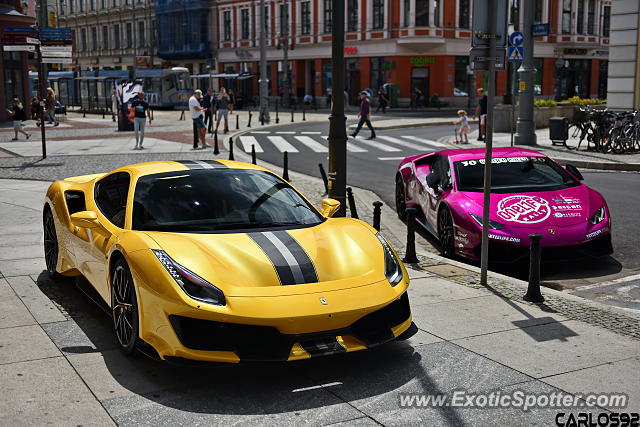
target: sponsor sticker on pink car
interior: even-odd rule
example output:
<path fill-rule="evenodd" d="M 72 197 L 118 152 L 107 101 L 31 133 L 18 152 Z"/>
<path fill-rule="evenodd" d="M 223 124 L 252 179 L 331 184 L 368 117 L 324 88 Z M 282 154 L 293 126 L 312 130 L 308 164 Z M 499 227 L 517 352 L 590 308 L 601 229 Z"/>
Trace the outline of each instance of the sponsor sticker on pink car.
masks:
<path fill-rule="evenodd" d="M 517 195 L 504 198 L 498 203 L 497 210 L 497 214 L 502 220 L 525 224 L 532 224 L 541 222 L 547 219 L 551 214 L 551 209 L 547 200 L 539 196 Z"/>

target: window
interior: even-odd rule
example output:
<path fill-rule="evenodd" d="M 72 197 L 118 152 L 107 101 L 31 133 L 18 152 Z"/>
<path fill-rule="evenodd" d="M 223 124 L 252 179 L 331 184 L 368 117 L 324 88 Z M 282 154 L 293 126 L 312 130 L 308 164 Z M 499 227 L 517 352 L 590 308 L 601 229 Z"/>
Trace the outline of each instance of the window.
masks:
<path fill-rule="evenodd" d="M 410 25 L 410 10 L 411 0 L 404 0 L 403 5 L 403 27 L 409 27 Z"/>
<path fill-rule="evenodd" d="M 595 0 L 589 0 L 588 7 L 587 31 L 588 35 L 594 35 L 595 33 L 595 8 L 596 4 Z"/>
<path fill-rule="evenodd" d="M 469 56 L 456 56 L 455 59 L 454 86 L 454 88 L 458 89 L 458 94 L 468 94 L 469 88 L 469 75 L 467 74 L 467 70 L 469 63 Z"/>
<path fill-rule="evenodd" d="M 572 0 L 563 0 L 562 19 L 562 34 L 571 34 L 571 14 L 572 16 L 571 6 Z"/>
<path fill-rule="evenodd" d="M 358 27 L 358 0 L 347 0 L 347 31 L 356 31 Z"/>
<path fill-rule="evenodd" d="M 69 13 L 71 14 L 75 13 L 75 0 L 69 0 Z"/>
<path fill-rule="evenodd" d="M 433 25 L 436 27 L 440 26 L 440 0 L 433 0 L 434 17 L 434 21 Z"/>
<path fill-rule="evenodd" d="M 140 47 L 144 47 L 145 45 L 145 25 L 144 21 L 139 21 L 138 24 L 138 46 Z"/>
<path fill-rule="evenodd" d="M 120 0 L 113 0 L 113 6 L 115 7 L 119 7 L 120 5 Z"/>
<path fill-rule="evenodd" d="M 79 0 L 79 10 L 80 12 L 84 12 L 84 0 Z"/>
<path fill-rule="evenodd" d="M 387 81 L 386 74 L 387 64 L 385 57 L 372 57 L 370 60 L 371 76 L 370 83 L 370 87 L 376 91 Z"/>
<path fill-rule="evenodd" d="M 544 1 L 546 0 L 535 0 L 534 9 L 534 23 L 542 23 L 543 21 L 543 17 Z"/>
<path fill-rule="evenodd" d="M 109 33 L 108 26 L 103 26 L 102 29 L 102 49 L 104 50 L 108 50 L 109 48 Z"/>
<path fill-rule="evenodd" d="M 510 24 L 514 26 L 514 30 L 519 30 L 519 0 L 510 0 L 509 23 Z"/>
<path fill-rule="evenodd" d="M 64 0 L 60 0 L 58 8 L 60 15 L 64 15 L 64 6 L 65 2 Z"/>
<path fill-rule="evenodd" d="M 87 49 L 87 37 L 86 30 L 87 29 L 83 28 L 81 30 L 81 47 L 82 51 L 86 51 Z"/>
<path fill-rule="evenodd" d="M 127 23 L 126 26 L 126 47 L 129 48 L 133 47 L 133 38 L 132 23 Z"/>
<path fill-rule="evenodd" d="M 101 9 L 106 9 L 107 7 L 107 0 L 101 0 Z"/>
<path fill-rule="evenodd" d="M 311 30 L 311 17 L 310 2 L 306 1 L 301 3 L 301 35 L 309 35 Z"/>
<path fill-rule="evenodd" d="M 96 27 L 92 27 L 91 30 L 91 45 L 92 51 L 97 51 L 98 47 L 97 30 L 97 28 Z"/>
<path fill-rule="evenodd" d="M 602 34 L 605 38 L 610 36 L 610 26 L 611 10 L 611 6 L 605 6 L 603 10 L 603 23 Z"/>
<path fill-rule="evenodd" d="M 96 9 L 96 0 L 90 0 L 90 9 L 91 11 L 95 11 Z"/>
<path fill-rule="evenodd" d="M 468 29 L 470 28 L 470 0 L 459 0 L 459 22 L 458 24 L 459 28 Z"/>
<path fill-rule="evenodd" d="M 280 32 L 281 36 L 288 35 L 288 21 L 289 17 L 288 10 L 288 4 L 281 4 L 280 7 Z"/>
<path fill-rule="evenodd" d="M 114 39 L 113 48 L 115 49 L 119 49 L 121 48 L 120 37 L 120 26 L 119 24 L 115 24 L 114 27 Z"/>
<path fill-rule="evenodd" d="M 331 33 L 332 31 L 332 0 L 324 0 L 324 32 L 327 33 Z"/>
<path fill-rule="evenodd" d="M 269 30 L 270 26 L 269 11 L 269 6 L 265 6 L 264 9 L 264 16 L 263 18 L 264 30 L 266 37 L 269 37 L 270 32 Z"/>
<path fill-rule="evenodd" d="M 231 11 L 225 11 L 223 15 L 223 29 L 224 33 L 223 36 L 225 41 L 230 41 L 231 39 Z"/>
<path fill-rule="evenodd" d="M 584 6 L 585 0 L 578 0 L 578 3 L 576 19 L 576 32 L 579 34 L 584 34 L 584 19 L 585 11 Z"/>
<path fill-rule="evenodd" d="M 384 0 L 373 0 L 373 29 L 382 29 L 384 26 Z"/>
<path fill-rule="evenodd" d="M 429 26 L 429 0 L 415 0 L 415 26 Z"/>
<path fill-rule="evenodd" d="M 102 214 L 116 227 L 123 228 L 124 224 L 127 200 L 130 182 L 129 174 L 125 172 L 118 172 L 105 177 L 96 184 L 94 197 L 97 206 Z"/>
<path fill-rule="evenodd" d="M 241 39 L 245 40 L 249 39 L 250 35 L 249 18 L 249 9 L 242 9 L 241 12 Z"/>

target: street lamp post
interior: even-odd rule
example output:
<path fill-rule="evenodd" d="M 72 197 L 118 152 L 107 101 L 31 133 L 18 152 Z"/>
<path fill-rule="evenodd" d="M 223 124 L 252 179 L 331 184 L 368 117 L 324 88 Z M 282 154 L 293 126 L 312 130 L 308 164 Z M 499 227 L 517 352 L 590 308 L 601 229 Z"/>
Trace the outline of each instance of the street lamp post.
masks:
<path fill-rule="evenodd" d="M 346 191 L 347 157 L 346 146 L 347 142 L 346 125 L 346 118 L 344 114 L 344 79 L 345 75 L 344 58 L 344 31 L 345 7 L 344 0 L 333 0 L 332 17 L 332 91 L 333 95 L 332 99 L 331 114 L 329 118 L 330 125 L 328 138 L 329 144 L 329 181 L 328 185 L 330 197 L 340 202 L 340 207 L 335 216 L 346 216 Z"/>
<path fill-rule="evenodd" d="M 517 123 L 517 130 L 515 136 L 515 144 L 520 145 L 537 145 L 535 130 L 535 124 L 533 114 L 533 100 L 534 102 L 533 87 L 535 70 L 534 61 L 534 43 L 532 31 L 532 27 L 534 19 L 534 1 L 525 1 L 523 5 L 523 21 L 522 30 L 524 37 L 524 59 L 518 72 L 520 76 L 520 102 L 519 117 Z"/>
<path fill-rule="evenodd" d="M 266 47 L 266 40 L 267 22 L 265 12 L 265 0 L 260 0 L 260 15 L 262 23 L 260 27 L 260 77 L 259 81 L 260 103 L 260 121 L 268 123 L 270 120 L 268 109 L 268 84 L 269 80 L 267 74 Z"/>

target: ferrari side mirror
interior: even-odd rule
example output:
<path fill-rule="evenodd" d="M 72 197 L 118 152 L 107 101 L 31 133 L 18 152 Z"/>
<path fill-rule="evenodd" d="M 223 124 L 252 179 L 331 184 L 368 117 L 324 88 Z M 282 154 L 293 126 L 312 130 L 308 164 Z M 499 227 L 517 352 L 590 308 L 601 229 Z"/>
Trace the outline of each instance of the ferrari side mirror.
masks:
<path fill-rule="evenodd" d="M 585 180 L 584 179 L 584 178 L 580 172 L 577 168 L 577 167 L 571 164 L 567 164 L 566 166 L 565 164 L 565 169 L 570 173 L 576 178 L 581 181 Z"/>
<path fill-rule="evenodd" d="M 96 213 L 92 211 L 81 211 L 75 213 L 70 216 L 71 223 L 75 226 L 81 228 L 95 228 L 100 226 Z"/>
<path fill-rule="evenodd" d="M 330 198 L 324 198 L 321 203 L 322 208 L 321 211 L 322 215 L 327 218 L 330 218 L 336 213 L 340 206 L 340 201 Z"/>
<path fill-rule="evenodd" d="M 436 172 L 431 172 L 426 178 L 426 182 L 428 187 L 433 189 L 434 191 L 438 191 L 438 186 L 440 182 L 440 178 Z"/>

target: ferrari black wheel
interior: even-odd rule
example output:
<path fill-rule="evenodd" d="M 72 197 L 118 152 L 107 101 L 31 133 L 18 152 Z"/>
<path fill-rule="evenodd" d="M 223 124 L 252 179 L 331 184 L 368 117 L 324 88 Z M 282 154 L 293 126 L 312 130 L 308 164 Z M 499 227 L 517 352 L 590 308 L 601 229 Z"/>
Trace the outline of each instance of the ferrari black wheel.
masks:
<path fill-rule="evenodd" d="M 440 251 L 443 256 L 448 257 L 452 257 L 454 253 L 454 234 L 453 221 L 449 209 L 444 205 L 438 212 L 438 235 L 440 246 Z"/>
<path fill-rule="evenodd" d="M 129 267 L 124 259 L 119 259 L 114 265 L 111 276 L 111 303 L 113 320 L 116 336 L 122 350 L 127 354 L 131 354 L 134 350 L 138 336 L 139 327 L 138 318 L 138 308 L 135 289 L 132 276 Z"/>
<path fill-rule="evenodd" d="M 397 215 L 402 220 L 406 220 L 406 199 L 404 187 L 404 183 L 401 176 L 399 174 L 396 178 L 395 199 Z"/>
<path fill-rule="evenodd" d="M 58 274 L 56 270 L 58 259 L 59 249 L 53 214 L 50 209 L 46 206 L 43 218 L 44 240 L 45 264 L 50 275 L 55 276 Z"/>

